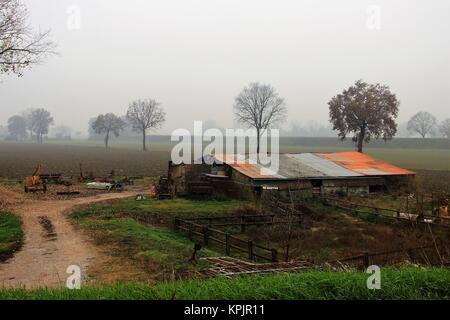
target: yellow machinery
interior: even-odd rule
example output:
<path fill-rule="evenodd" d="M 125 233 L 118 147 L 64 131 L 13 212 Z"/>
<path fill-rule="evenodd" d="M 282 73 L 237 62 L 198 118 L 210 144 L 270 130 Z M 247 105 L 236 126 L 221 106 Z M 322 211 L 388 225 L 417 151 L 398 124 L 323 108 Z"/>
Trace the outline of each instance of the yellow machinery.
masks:
<path fill-rule="evenodd" d="M 46 185 L 41 179 L 39 174 L 41 169 L 41 165 L 39 163 L 32 175 L 30 176 L 25 177 L 24 182 L 24 190 L 26 193 L 31 192 L 41 191 L 45 193 L 47 191 L 47 187 Z"/>

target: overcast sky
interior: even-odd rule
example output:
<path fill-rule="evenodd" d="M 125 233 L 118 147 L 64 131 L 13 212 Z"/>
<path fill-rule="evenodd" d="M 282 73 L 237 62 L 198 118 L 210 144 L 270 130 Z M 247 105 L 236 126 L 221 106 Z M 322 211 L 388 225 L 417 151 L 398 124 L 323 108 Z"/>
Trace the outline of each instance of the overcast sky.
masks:
<path fill-rule="evenodd" d="M 57 124 L 65 124 L 85 132 L 89 118 L 101 113 L 111 112 L 125 114 L 129 101 L 139 98 L 156 98 L 167 112 L 167 122 L 158 133 L 168 133 L 179 127 L 191 128 L 194 120 L 215 120 L 222 127 L 233 127 L 233 99 L 246 84 L 255 81 L 272 84 L 286 100 L 289 110 L 289 120 L 307 121 L 315 120 L 326 125 L 328 118 L 328 100 L 358 79 L 389 85 L 401 101 L 400 123 L 405 121 L 417 111 L 426 110 L 441 118 L 450 116 L 450 0 L 388 0 L 384 1 L 344 0 L 313 0 L 309 1 L 291 0 L 157 0 L 26 0 L 32 25 L 36 28 L 51 28 L 53 39 L 58 42 L 59 56 L 51 57 L 46 63 L 25 72 L 24 77 L 2 76 L 0 84 L 0 122 L 4 124 L 9 116 L 29 107 L 44 107 L 51 111 Z M 80 25 L 77 29 L 76 8 L 80 8 Z M 377 7 L 381 17 L 377 21 Z"/>

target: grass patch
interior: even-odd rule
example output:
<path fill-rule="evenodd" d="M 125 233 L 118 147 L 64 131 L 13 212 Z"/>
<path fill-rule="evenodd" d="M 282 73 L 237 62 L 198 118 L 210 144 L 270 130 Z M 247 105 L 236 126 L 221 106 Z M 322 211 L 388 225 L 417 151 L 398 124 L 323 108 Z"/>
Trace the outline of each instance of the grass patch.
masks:
<path fill-rule="evenodd" d="M 225 200 L 221 201 L 215 200 L 192 200 L 180 198 L 164 201 L 153 198 L 148 198 L 143 201 L 138 202 L 133 200 L 126 200 L 114 203 L 113 206 L 117 206 L 117 208 L 139 210 L 146 213 L 160 214 L 166 216 L 175 216 L 192 215 L 205 216 L 219 214 L 225 214 L 237 209 L 246 204 L 249 205 L 249 203 L 238 200 Z"/>
<path fill-rule="evenodd" d="M 124 199 L 92 205 L 72 213 L 71 217 L 82 226 L 89 230 L 98 241 L 107 243 L 111 240 L 126 252 L 128 257 L 142 262 L 143 265 L 159 264 L 167 273 L 171 270 L 179 271 L 194 268 L 187 261 L 192 254 L 194 243 L 186 237 L 167 230 L 173 223 L 175 217 L 211 216 L 218 215 L 227 215 L 245 206 L 249 206 L 248 202 L 236 200 L 190 200 L 186 199 L 160 200 L 153 198 L 148 198 L 142 201 L 136 201 L 132 199 Z M 199 256 L 219 255 L 214 250 L 221 250 L 212 245 L 211 250 L 202 249 Z M 204 263 L 199 263 L 195 268 L 205 267 Z"/>
<path fill-rule="evenodd" d="M 0 299 L 136 299 L 158 300 L 177 299 L 181 300 L 192 299 L 259 299 L 263 300 L 268 299 L 284 300 L 293 299 L 382 299 L 396 300 L 411 299 L 450 299 L 450 270 L 442 268 L 431 269 L 413 268 L 389 269 L 381 269 L 381 290 L 367 290 L 366 282 L 369 275 L 363 272 L 331 272 L 319 270 L 312 270 L 300 273 L 291 273 L 261 276 L 247 276 L 228 279 L 220 277 L 203 280 L 196 280 L 161 283 L 154 286 L 142 284 L 136 284 L 126 283 L 95 287 L 85 287 L 79 290 L 57 289 L 37 289 L 33 290 L 17 289 L 0 289 Z"/>
<path fill-rule="evenodd" d="M 121 216 L 137 218 L 141 218 L 147 222 L 158 224 L 162 222 L 166 224 L 172 224 L 174 217 L 212 216 L 217 215 L 226 215 L 231 213 L 236 210 L 245 206 L 253 206 L 250 202 L 235 200 L 225 200 L 221 201 L 215 200 L 193 200 L 178 198 L 171 200 L 159 200 L 155 198 L 147 198 L 142 201 L 136 201 L 133 199 L 124 199 L 108 202 L 93 205 L 84 210 L 79 211 L 72 215 L 75 218 L 102 216 L 117 217 Z"/>
<path fill-rule="evenodd" d="M 21 222 L 19 218 L 13 214 L 5 212 L 0 212 L 0 262 L 10 257 L 20 246 L 22 241 L 23 233 L 21 227 Z"/>
<path fill-rule="evenodd" d="M 6 179 L 0 179 L 0 185 L 4 185 L 8 186 L 12 185 L 16 185 L 21 183 L 22 182 L 18 180 Z"/>
<path fill-rule="evenodd" d="M 200 263 L 194 266 L 187 261 L 191 257 L 193 250 L 193 242 L 183 236 L 170 231 L 147 225 L 142 224 L 130 218 L 115 216 L 106 211 L 103 215 L 97 214 L 92 217 L 89 213 L 94 209 L 90 208 L 76 212 L 71 215 L 79 226 L 85 229 L 95 238 L 98 243 L 103 244 L 114 245 L 118 247 L 121 254 L 139 263 L 150 273 L 155 274 L 155 278 L 164 278 L 164 275 L 174 272 L 180 272 L 187 269 L 206 267 L 205 263 Z M 213 252 L 205 248 L 199 252 L 198 257 L 202 257 L 215 255 Z"/>

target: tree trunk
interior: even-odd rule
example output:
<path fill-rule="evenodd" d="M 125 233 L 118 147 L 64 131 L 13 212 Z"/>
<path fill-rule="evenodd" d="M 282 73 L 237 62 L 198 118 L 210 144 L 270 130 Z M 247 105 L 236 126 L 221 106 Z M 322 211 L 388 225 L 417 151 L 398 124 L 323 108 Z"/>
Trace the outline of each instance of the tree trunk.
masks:
<path fill-rule="evenodd" d="M 363 126 L 362 125 L 361 130 L 359 134 L 358 141 L 358 152 L 362 153 L 363 148 L 363 144 L 365 135 L 365 126 Z"/>
<path fill-rule="evenodd" d="M 143 151 L 144 151 L 148 150 L 146 148 L 146 131 L 144 128 L 142 132 L 143 136 L 142 139 L 143 137 L 142 143 L 143 141 Z"/>
<path fill-rule="evenodd" d="M 257 130 L 257 154 L 261 153 L 260 152 L 260 130 L 259 128 L 255 129 Z"/>
<path fill-rule="evenodd" d="M 108 131 L 105 137 L 105 148 L 108 149 L 109 145 L 108 146 L 109 142 L 109 131 Z"/>

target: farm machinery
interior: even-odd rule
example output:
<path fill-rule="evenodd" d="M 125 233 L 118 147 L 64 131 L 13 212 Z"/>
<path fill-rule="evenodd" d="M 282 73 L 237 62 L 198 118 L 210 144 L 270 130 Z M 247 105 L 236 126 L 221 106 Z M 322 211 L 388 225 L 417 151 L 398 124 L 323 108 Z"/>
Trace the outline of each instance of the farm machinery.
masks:
<path fill-rule="evenodd" d="M 70 181 L 64 180 L 62 174 L 58 173 L 40 173 L 42 167 L 39 163 L 32 174 L 32 175 L 25 177 L 23 182 L 24 188 L 24 193 L 41 191 L 45 193 L 47 192 L 47 184 L 53 184 L 62 185 L 69 188 L 73 185 Z M 58 192 L 58 194 L 79 194 L 79 192 L 69 191 L 64 192 Z"/>
<path fill-rule="evenodd" d="M 156 185 L 156 196 L 157 196 L 159 200 L 167 199 L 171 199 L 173 198 L 171 185 L 170 182 L 169 178 L 161 176 L 159 179 L 158 185 Z"/>
<path fill-rule="evenodd" d="M 46 180 L 42 180 L 40 174 L 41 166 L 39 163 L 32 174 L 33 175 L 25 177 L 23 184 L 24 184 L 24 193 L 41 191 L 45 193 L 46 193 L 47 189 L 47 185 L 45 181 Z"/>

